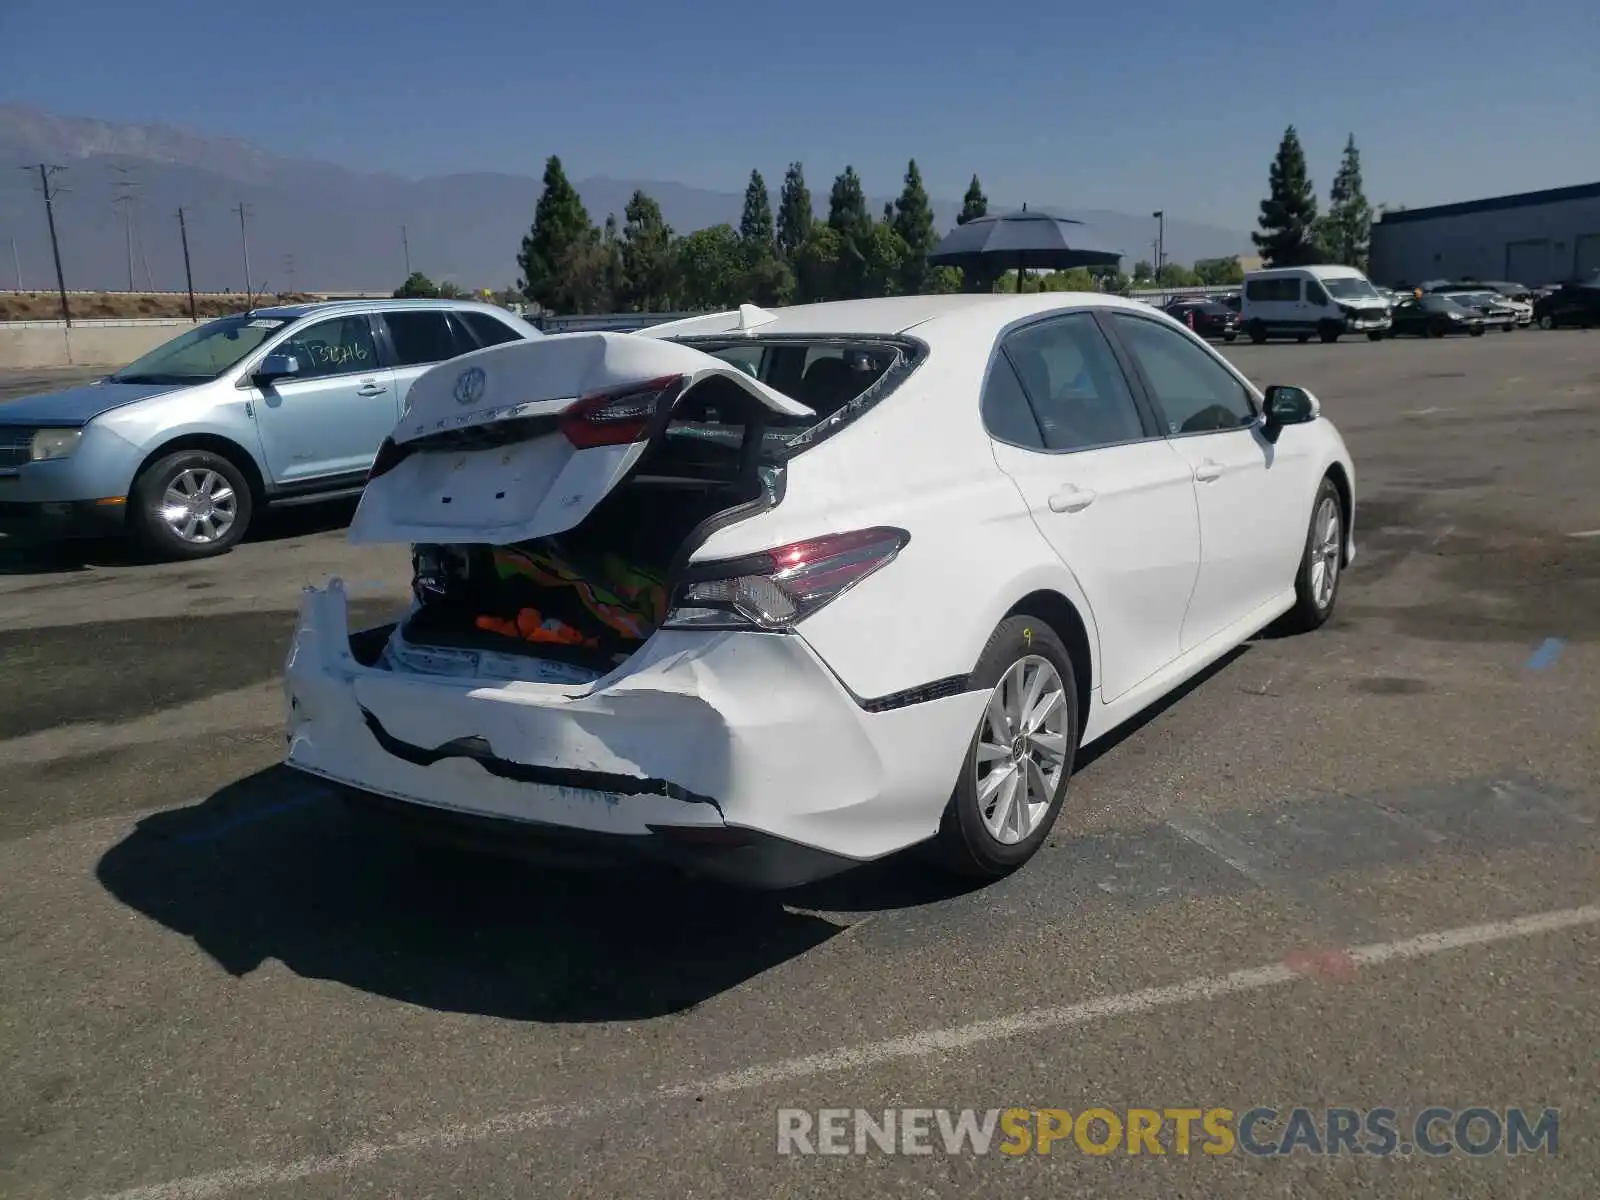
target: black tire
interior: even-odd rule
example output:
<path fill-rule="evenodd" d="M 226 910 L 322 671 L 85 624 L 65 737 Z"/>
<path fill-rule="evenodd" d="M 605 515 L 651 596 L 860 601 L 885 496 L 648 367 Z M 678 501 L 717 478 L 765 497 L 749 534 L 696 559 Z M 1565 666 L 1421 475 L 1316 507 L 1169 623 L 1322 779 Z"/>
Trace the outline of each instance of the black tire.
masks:
<path fill-rule="evenodd" d="M 1380 330 L 1374 330 L 1367 333 L 1368 340 L 1372 342 L 1378 342 L 1384 339 L 1384 332 Z"/>
<path fill-rule="evenodd" d="M 1321 341 L 1326 344 L 1336 343 L 1341 335 L 1342 329 L 1331 323 L 1326 323 L 1319 327 L 1318 334 Z"/>
<path fill-rule="evenodd" d="M 940 864 L 961 875 L 992 879 L 1011 873 L 1032 857 L 1047 838 L 1060 813 L 1068 788 L 1081 725 L 1074 670 L 1069 656 L 1057 633 L 1041 619 L 1022 615 L 1003 620 L 991 636 L 969 678 L 969 688 L 994 689 L 1014 666 L 1031 656 L 1046 660 L 1061 680 L 1064 706 L 1062 730 L 1066 740 L 1064 765 L 1049 804 L 1030 833 L 1016 843 L 1004 844 L 987 829 L 979 800 L 977 771 L 979 744 L 986 727 L 987 713 L 974 733 L 933 847 Z"/>
<path fill-rule="evenodd" d="M 1485 332 L 1486 332 L 1483 326 L 1479 325 L 1478 326 L 1474 326 L 1469 329 L 1469 336 L 1476 337 L 1484 336 Z"/>
<path fill-rule="evenodd" d="M 1310 338 L 1310 334 L 1299 334 L 1295 339 L 1297 344 L 1303 345 L 1308 343 Z"/>
<path fill-rule="evenodd" d="M 1223 335 L 1224 343 L 1232 343 L 1236 341 L 1237 335 L 1232 333 Z"/>
<path fill-rule="evenodd" d="M 1267 341 L 1267 332 L 1265 326 L 1259 321 L 1251 321 L 1246 328 L 1246 332 L 1252 344 L 1261 345 Z"/>
<path fill-rule="evenodd" d="M 243 472 L 228 459 L 205 450 L 182 450 L 165 456 L 150 465 L 136 478 L 132 491 L 131 525 L 137 538 L 150 554 L 163 560 L 195 560 L 227 553 L 243 538 L 253 514 L 253 495 Z M 210 525 L 219 534 L 207 542 L 185 540 L 162 515 L 163 499 L 169 488 L 188 478 L 203 481 L 208 475 L 225 481 L 232 494 L 232 518 L 223 529 L 219 518 L 213 517 Z M 206 522 L 198 524 L 196 532 L 203 532 Z M 225 510 L 220 504 L 213 511 Z"/>
<path fill-rule="evenodd" d="M 1279 621 L 1280 628 L 1287 633 L 1306 633 L 1321 627 L 1331 616 L 1337 603 L 1338 589 L 1343 577 L 1343 555 L 1345 535 L 1345 520 L 1337 489 L 1331 478 L 1324 477 L 1314 499 L 1295 584 L 1296 601 L 1294 607 Z M 1337 526 L 1335 533 L 1338 551 L 1332 587 L 1324 602 L 1319 602 L 1314 581 L 1314 568 L 1318 561 L 1319 537 L 1319 517 L 1323 516 L 1325 502 L 1330 501 Z"/>
<path fill-rule="evenodd" d="M 1537 323 L 1540 329 L 1548 331 L 1556 329 L 1556 323 L 1555 318 L 1549 313 L 1537 317 Z"/>

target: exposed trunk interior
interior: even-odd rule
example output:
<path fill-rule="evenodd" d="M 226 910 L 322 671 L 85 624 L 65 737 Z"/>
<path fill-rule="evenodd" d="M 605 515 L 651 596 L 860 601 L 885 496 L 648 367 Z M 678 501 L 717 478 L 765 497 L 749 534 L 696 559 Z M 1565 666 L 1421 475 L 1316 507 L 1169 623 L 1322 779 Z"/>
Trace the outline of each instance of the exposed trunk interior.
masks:
<path fill-rule="evenodd" d="M 562 534 L 507 546 L 476 544 L 415 546 L 413 592 L 420 605 L 401 627 L 407 646 L 471 649 L 530 656 L 599 673 L 608 671 L 636 651 L 665 617 L 674 570 L 689 548 L 690 537 L 713 517 L 743 508 L 756 512 L 773 499 L 760 462 L 765 438 L 793 433 L 795 428 L 771 429 L 775 417 L 729 379 L 717 375 L 701 381 L 680 398 L 665 429 L 653 441 L 632 472 L 595 506 L 580 524 Z"/>

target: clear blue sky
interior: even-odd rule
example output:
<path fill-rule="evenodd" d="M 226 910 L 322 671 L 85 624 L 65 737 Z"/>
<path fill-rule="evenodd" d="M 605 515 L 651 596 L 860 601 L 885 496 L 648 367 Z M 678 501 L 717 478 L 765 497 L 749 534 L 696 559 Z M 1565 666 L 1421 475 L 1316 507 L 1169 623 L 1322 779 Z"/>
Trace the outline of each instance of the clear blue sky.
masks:
<path fill-rule="evenodd" d="M 913 155 L 935 196 L 956 198 L 976 170 L 993 200 L 1178 215 L 1240 229 L 1252 228 L 1270 157 L 1286 124 L 1298 125 L 1319 192 L 1325 194 L 1347 133 L 1357 135 L 1370 199 L 1414 206 L 1600 179 L 1600 0 L 1546 0 L 1542 5 L 1439 0 L 1103 3 L 847 2 L 704 4 L 617 0 L 552 4 L 513 0 L 235 3 L 0 0 L 0 98 L 66 114 L 172 125 L 246 139 L 273 151 L 412 176 L 478 170 L 537 174 L 547 153 L 560 153 L 574 179 L 595 173 L 738 190 L 754 165 L 775 189 L 788 160 L 802 159 L 814 192 L 852 162 L 874 195 L 892 194 Z"/>

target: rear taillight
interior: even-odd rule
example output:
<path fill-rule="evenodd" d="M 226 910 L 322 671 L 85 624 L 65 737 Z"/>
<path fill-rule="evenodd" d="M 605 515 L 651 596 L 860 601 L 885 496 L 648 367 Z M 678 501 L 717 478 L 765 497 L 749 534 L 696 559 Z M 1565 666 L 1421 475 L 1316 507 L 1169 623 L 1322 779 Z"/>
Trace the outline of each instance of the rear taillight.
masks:
<path fill-rule="evenodd" d="M 647 438 L 658 415 L 676 400 L 687 379 L 684 375 L 673 375 L 630 385 L 626 387 L 584 397 L 562 414 L 560 421 L 561 431 L 573 446 L 579 449 L 630 444 Z"/>
<path fill-rule="evenodd" d="M 910 540 L 908 532 L 897 528 L 877 527 L 797 542 L 742 559 L 693 566 L 675 590 L 665 624 L 670 627 L 737 628 L 784 632 L 893 560 Z"/>

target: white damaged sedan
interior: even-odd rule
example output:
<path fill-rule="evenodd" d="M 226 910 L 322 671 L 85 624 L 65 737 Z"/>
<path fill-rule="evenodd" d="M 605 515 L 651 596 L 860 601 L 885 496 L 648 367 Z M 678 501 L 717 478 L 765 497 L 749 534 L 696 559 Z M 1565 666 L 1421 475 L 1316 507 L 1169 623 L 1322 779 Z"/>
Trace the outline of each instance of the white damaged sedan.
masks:
<path fill-rule="evenodd" d="M 1066 802 L 1074 755 L 1273 622 L 1308 631 L 1327 621 L 1353 550 L 1354 471 L 1344 443 L 1309 391 L 1284 385 L 1261 393 L 1206 344 L 1166 315 L 1112 296 L 918 296 L 721 313 L 627 334 L 575 333 L 486 349 L 435 368 L 413 385 L 409 410 L 380 452 L 351 527 L 352 541 L 411 547 L 414 602 L 398 623 L 350 634 L 343 584 L 306 592 L 285 675 L 289 766 L 335 784 L 354 804 L 452 839 L 507 852 L 552 848 L 563 858 L 656 856 L 708 875 L 761 887 L 791 887 L 923 842 L 960 872 L 998 877 L 1036 853 Z"/>

